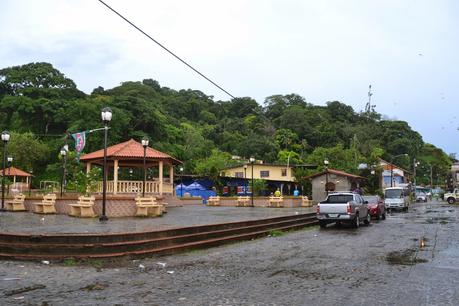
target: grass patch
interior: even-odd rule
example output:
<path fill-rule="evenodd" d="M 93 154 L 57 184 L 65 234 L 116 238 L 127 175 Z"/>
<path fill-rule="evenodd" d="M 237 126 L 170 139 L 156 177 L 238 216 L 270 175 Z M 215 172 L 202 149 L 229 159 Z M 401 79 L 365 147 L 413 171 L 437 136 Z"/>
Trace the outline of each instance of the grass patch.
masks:
<path fill-rule="evenodd" d="M 74 258 L 66 258 L 65 260 L 64 258 L 63 265 L 66 266 L 76 266 L 78 263 L 76 259 Z"/>
<path fill-rule="evenodd" d="M 269 235 L 273 237 L 276 237 L 285 235 L 285 232 L 278 230 L 271 230 L 270 232 L 269 230 Z"/>
<path fill-rule="evenodd" d="M 100 268 L 104 267 L 104 261 L 99 259 L 90 259 L 92 260 L 88 260 L 88 264 L 93 267 L 96 268 L 100 269 Z"/>

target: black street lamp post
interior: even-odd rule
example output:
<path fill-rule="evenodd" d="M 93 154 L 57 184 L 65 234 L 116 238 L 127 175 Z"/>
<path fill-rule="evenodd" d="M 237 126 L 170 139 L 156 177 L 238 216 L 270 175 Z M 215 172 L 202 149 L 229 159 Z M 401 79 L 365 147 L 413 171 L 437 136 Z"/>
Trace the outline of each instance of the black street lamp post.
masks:
<path fill-rule="evenodd" d="M 243 168 L 244 168 L 244 193 L 245 197 L 247 194 L 247 181 L 246 176 L 247 168 L 247 164 L 244 164 Z"/>
<path fill-rule="evenodd" d="M 394 167 L 393 162 L 395 158 L 402 156 L 408 156 L 408 154 L 404 153 L 406 154 L 400 154 L 392 157 L 390 162 L 391 166 L 391 187 L 393 187 L 393 169 Z"/>
<path fill-rule="evenodd" d="M 143 184 L 142 197 L 145 197 L 146 179 L 146 150 L 149 144 L 149 139 L 145 137 L 141 140 L 141 142 L 144 150 L 143 161 Z"/>
<path fill-rule="evenodd" d="M 107 147 L 108 129 L 108 125 L 112 118 L 112 112 L 110 108 L 106 107 L 102 109 L 101 113 L 101 117 L 104 124 L 104 148 L 103 171 L 103 183 L 102 206 L 102 214 L 99 219 L 101 221 L 106 221 L 109 219 L 106 215 L 106 192 L 107 170 Z"/>
<path fill-rule="evenodd" d="M 11 166 L 12 168 L 13 157 L 9 156 L 7 158 L 8 173 L 8 177 L 10 178 Z M 7 193 L 8 195 L 9 193 L 11 183 L 10 181 L 8 186 Z"/>
<path fill-rule="evenodd" d="M 60 192 L 60 196 L 63 197 L 64 187 L 65 183 L 66 167 L 66 159 L 67 151 L 65 147 L 63 147 L 60 152 L 60 153 L 62 160 L 62 172 L 61 181 Z"/>
<path fill-rule="evenodd" d="M 325 189 L 327 197 L 329 192 L 328 187 L 328 167 L 329 163 L 328 159 L 324 159 L 325 172 L 326 176 Z"/>
<path fill-rule="evenodd" d="M 251 205 L 253 208 L 254 204 L 254 166 L 255 158 L 251 156 L 249 160 L 251 164 L 251 171 L 252 169 L 251 178 Z"/>
<path fill-rule="evenodd" d="M 31 169 L 29 173 L 30 173 L 29 189 L 29 196 L 31 196 L 32 182 L 33 173 L 33 169 Z"/>
<path fill-rule="evenodd" d="M 179 168 L 180 172 L 180 196 L 182 199 L 183 195 L 183 174 L 184 168 L 182 167 Z"/>
<path fill-rule="evenodd" d="M 3 131 L 1 135 L 1 139 L 3 142 L 4 147 L 3 154 L 3 159 L 2 182 L 2 196 L 1 209 L 2 211 L 4 210 L 5 194 L 4 196 L 5 188 L 5 169 L 7 150 L 7 145 L 10 139 L 10 133 L 7 131 Z"/>

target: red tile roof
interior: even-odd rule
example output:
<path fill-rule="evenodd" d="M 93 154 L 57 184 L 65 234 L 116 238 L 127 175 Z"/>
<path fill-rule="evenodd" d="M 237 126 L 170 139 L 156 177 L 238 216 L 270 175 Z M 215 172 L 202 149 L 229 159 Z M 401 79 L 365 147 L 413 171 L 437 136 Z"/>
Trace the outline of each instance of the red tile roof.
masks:
<path fill-rule="evenodd" d="M 330 174 L 334 174 L 336 175 L 348 177 L 358 179 L 366 179 L 366 178 L 356 175 L 348 173 L 347 173 L 343 171 L 333 169 L 329 169 L 312 175 L 305 178 L 308 179 L 312 179 L 312 178 L 326 174 L 327 172 Z"/>
<path fill-rule="evenodd" d="M 5 168 L 5 176 L 15 176 L 24 177 L 28 177 L 32 176 L 31 174 L 24 171 L 15 167 L 8 167 L 10 168 Z M 3 172 L 3 170 L 0 171 L 0 176 L 2 176 Z"/>
<path fill-rule="evenodd" d="M 116 159 L 120 159 L 124 158 L 129 159 L 143 159 L 144 153 L 144 149 L 141 143 L 134 140 L 135 139 L 131 139 L 125 142 L 114 145 L 107 148 L 107 158 Z M 168 160 L 175 164 L 181 164 L 182 162 L 165 153 L 161 152 L 150 147 L 147 147 L 146 154 L 146 160 Z M 97 151 L 86 154 L 81 156 L 80 160 L 85 161 L 89 161 L 98 159 L 102 159 L 104 155 L 104 150 L 102 149 Z"/>

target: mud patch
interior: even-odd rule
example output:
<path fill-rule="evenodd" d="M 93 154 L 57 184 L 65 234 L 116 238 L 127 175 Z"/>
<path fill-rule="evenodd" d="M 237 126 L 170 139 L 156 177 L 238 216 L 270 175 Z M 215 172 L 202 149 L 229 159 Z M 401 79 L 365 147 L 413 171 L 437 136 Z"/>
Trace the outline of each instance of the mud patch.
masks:
<path fill-rule="evenodd" d="M 446 224 L 452 221 L 452 218 L 450 217 L 435 217 L 433 218 L 429 218 L 425 220 L 425 223 L 430 224 L 440 223 L 441 224 Z"/>
<path fill-rule="evenodd" d="M 391 252 L 386 255 L 386 260 L 389 264 L 394 265 L 413 265 L 418 263 L 422 263 L 429 262 L 425 259 L 419 258 L 416 257 L 416 250 L 414 249 L 406 249 L 408 250 L 399 251 L 395 251 Z"/>

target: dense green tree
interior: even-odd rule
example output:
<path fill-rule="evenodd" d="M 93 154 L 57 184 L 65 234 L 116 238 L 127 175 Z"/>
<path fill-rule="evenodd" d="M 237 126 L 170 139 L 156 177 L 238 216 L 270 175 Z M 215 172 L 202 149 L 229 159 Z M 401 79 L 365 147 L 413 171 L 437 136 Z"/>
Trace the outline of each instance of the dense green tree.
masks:
<path fill-rule="evenodd" d="M 372 107 L 368 112 L 356 113 L 352 107 L 337 101 L 327 102 L 325 106 L 313 105 L 297 94 L 273 95 L 266 98 L 262 107 L 250 97 L 235 98 L 228 101 L 218 101 L 198 90 L 176 90 L 161 86 L 157 80 L 129 81 L 110 89 L 105 89 L 99 86 L 87 95 L 78 90 L 74 82 L 48 63 L 32 63 L 24 65 L 0 69 L 0 129 L 14 132 L 10 148 L 15 155 L 16 165 L 39 172 L 38 178 L 58 179 L 60 166 L 58 150 L 67 142 L 73 147 L 73 141 L 65 138 L 68 133 L 93 130 L 101 127 L 100 110 L 108 105 L 114 112 L 109 131 L 109 145 L 133 138 L 138 140 L 147 135 L 155 148 L 166 152 L 185 162 L 186 173 L 198 173 L 215 177 L 222 163 L 232 154 L 246 158 L 253 156 L 266 162 L 314 163 L 323 168 L 323 158 L 329 158 L 330 167 L 362 175 L 356 168 L 359 163 L 376 164 L 379 157 L 389 160 L 396 155 L 407 153 L 410 158 L 396 160 L 397 164 L 410 170 L 415 156 L 421 163 L 418 173 L 420 183 L 429 178 L 431 165 L 433 180 L 443 181 L 452 160 L 442 150 L 423 142 L 422 137 L 404 121 L 381 120 L 381 116 Z M 97 131 L 88 134 L 85 153 L 102 148 L 103 132 Z M 72 174 L 80 171 L 81 165 L 74 164 Z M 301 176 L 311 171 L 305 169 Z"/>

